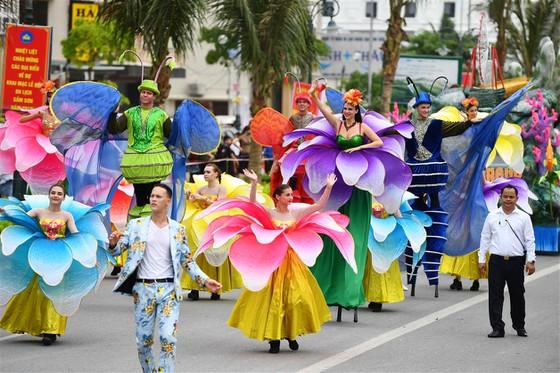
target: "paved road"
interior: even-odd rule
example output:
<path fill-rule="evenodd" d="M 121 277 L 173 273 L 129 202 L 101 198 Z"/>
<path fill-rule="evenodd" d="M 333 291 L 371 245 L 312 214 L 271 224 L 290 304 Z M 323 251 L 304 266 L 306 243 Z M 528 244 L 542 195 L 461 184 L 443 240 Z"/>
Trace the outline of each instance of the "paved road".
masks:
<path fill-rule="evenodd" d="M 486 282 L 482 282 L 480 292 L 447 290 L 451 279 L 443 276 L 439 299 L 433 298 L 433 289 L 428 287 L 424 277 L 420 277 L 416 297 L 408 297 L 404 302 L 385 306 L 382 313 L 371 313 L 366 308 L 360 309 L 358 324 L 352 323 L 352 312 L 344 312 L 342 323 L 330 322 L 325 324 L 321 333 L 301 338 L 299 352 L 290 352 L 283 341 L 281 353 L 277 355 L 267 354 L 267 343 L 246 339 L 238 330 L 227 327 L 225 323 L 238 293 L 226 294 L 220 302 L 205 300 L 183 302 L 180 322 L 177 364 L 177 371 L 205 372 L 210 371 L 340 371 L 419 372 L 436 371 L 459 372 L 560 372 L 560 324 L 559 320 L 560 288 L 560 257 L 539 256 L 536 274 L 530 277 L 526 285 L 528 339 L 517 337 L 509 326 L 509 305 L 505 304 L 506 338 L 492 341 L 485 336 L 491 330 L 488 324 Z M 9 335 L 0 330 L 0 372 L 138 372 L 139 368 L 136 355 L 131 298 L 110 293 L 115 279 L 107 277 L 97 293 L 85 299 L 78 313 L 69 319 L 66 335 L 52 347 L 43 347 L 39 339 L 27 336 Z"/>

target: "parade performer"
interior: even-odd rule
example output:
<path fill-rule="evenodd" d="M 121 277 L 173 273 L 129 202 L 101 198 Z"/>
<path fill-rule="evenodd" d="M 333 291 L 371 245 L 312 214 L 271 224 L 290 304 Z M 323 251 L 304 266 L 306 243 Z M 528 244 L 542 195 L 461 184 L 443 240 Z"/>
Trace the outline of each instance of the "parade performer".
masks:
<path fill-rule="evenodd" d="M 381 311 L 383 303 L 396 303 L 404 300 L 404 295 L 398 259 L 404 252 L 408 244 L 418 260 L 426 249 L 426 228 L 432 224 L 431 218 L 423 212 L 412 209 L 408 201 L 417 198 L 411 193 L 406 191 L 399 211 L 392 216 L 387 213 L 381 203 L 375 201 L 373 204 L 368 245 L 369 250 L 363 282 L 366 299 L 369 303 L 368 308 L 375 312 Z"/>
<path fill-rule="evenodd" d="M 257 176 L 253 171 L 244 170 L 245 175 L 251 180 L 250 200 L 240 197 L 216 202 L 201 215 L 232 209 L 242 210 L 246 215 L 221 216 L 210 223 L 199 251 L 221 246 L 230 239 L 234 240 L 229 251 L 231 261 L 241 274 L 246 288 L 240 296 L 228 320 L 228 325 L 239 329 L 249 338 L 269 341 L 271 353 L 279 353 L 280 340 L 287 339 L 292 350 L 300 348 L 295 338 L 302 335 L 318 332 L 322 324 L 331 318 L 330 312 L 316 280 L 307 267 L 314 264 L 324 245 L 319 234 L 327 235 L 335 241 L 342 256 L 353 271 L 357 272 L 352 237 L 344 228 L 348 223 L 348 218 L 335 211 L 319 212 L 326 204 L 337 178 L 332 174 L 328 175 L 324 191 L 317 204 L 292 207 L 293 191 L 288 185 L 282 184 L 274 193 L 276 207 L 272 209 L 266 208 L 256 202 Z"/>
<path fill-rule="evenodd" d="M 219 168 L 216 164 L 210 163 L 204 167 L 204 172 L 203 176 L 205 184 L 197 183 L 193 185 L 196 189 L 190 191 L 188 200 L 186 204 L 186 210 L 184 219 L 182 223 L 186 229 L 189 247 L 195 250 L 199 247 L 205 230 L 212 217 L 208 220 L 204 219 L 197 219 L 197 215 L 217 200 L 224 198 L 228 195 L 228 189 L 222 182 L 222 174 Z M 197 265 L 207 274 L 221 283 L 222 287 L 218 293 L 211 293 L 211 300 L 220 300 L 220 294 L 242 287 L 242 278 L 232 265 L 226 255 L 218 260 L 219 263 L 214 262 L 209 263 L 206 255 L 198 255 L 196 258 Z M 193 280 L 184 273 L 181 279 L 181 285 L 183 289 L 191 290 L 187 298 L 194 300 L 199 300 L 199 291 L 205 289 L 200 287 L 197 282 Z M 231 182 L 235 178 L 224 175 L 224 178 Z M 230 194 L 233 188 L 229 187 Z"/>
<path fill-rule="evenodd" d="M 64 158 L 51 143 L 49 136 L 59 123 L 51 114 L 47 105 L 28 111 L 28 115 L 12 111 L 6 111 L 6 124 L 0 128 L 0 174 L 11 174 L 15 171 L 19 172 L 21 176 L 30 186 L 35 193 L 46 193 L 49 186 L 65 178 L 64 163 Z M 48 106 L 52 94 L 55 90 L 53 81 L 48 81 L 42 84 L 41 92 L 46 94 Z"/>
<path fill-rule="evenodd" d="M 270 191 L 271 195 L 279 185 L 283 183 L 280 165 L 283 158 L 290 152 L 294 151 L 297 146 L 303 139 L 286 146 L 282 145 L 284 135 L 296 129 L 301 129 L 310 124 L 313 119 L 313 115 L 309 110 L 312 103 L 310 95 L 302 90 L 299 81 L 297 81 L 298 86 L 297 93 L 294 98 L 297 110 L 294 114 L 287 118 L 282 114 L 273 109 L 268 107 L 264 108 L 257 112 L 251 122 L 250 126 L 252 135 L 256 142 L 263 146 L 268 146 L 272 147 L 274 160 L 270 172 Z M 294 202 L 314 203 L 313 201 L 304 190 L 303 181 L 305 173 L 305 167 L 301 164 L 296 170 L 292 178 L 288 183 L 294 189 Z"/>
<path fill-rule="evenodd" d="M 504 122 L 498 138 L 494 147 L 488 158 L 487 166 L 491 165 L 497 153 L 501 159 L 516 172 L 522 172 L 524 168 L 523 155 L 523 143 L 521 137 L 521 130 L 520 126 L 506 122 Z M 487 278 L 482 274 L 480 274 L 478 267 L 478 249 L 466 255 L 460 256 L 451 256 L 444 254 L 441 261 L 439 273 L 449 274 L 455 277 L 449 289 L 461 291 L 463 288 L 461 277 L 473 280 L 470 291 L 478 291 L 480 286 L 479 279 Z M 453 106 L 448 106 L 443 108 L 432 116 L 432 118 L 450 121 L 473 120 L 477 118 L 484 119 L 488 114 L 478 112 L 478 100 L 473 97 L 468 97 L 461 103 L 465 112 L 461 112 Z M 457 146 L 457 143 L 464 140 L 460 137 L 453 141 L 443 144 L 443 148 Z M 489 210 L 496 209 L 487 205 Z M 499 192 L 496 197 L 499 198 Z"/>
<path fill-rule="evenodd" d="M 180 286 L 179 278 L 183 269 L 189 272 L 190 276 L 200 284 L 215 292 L 221 287 L 220 283 L 210 278 L 200 270 L 192 258 L 188 245 L 184 227 L 167 216 L 172 202 L 172 190 L 164 184 L 158 184 L 151 190 L 150 199 L 151 216 L 130 220 L 125 233 L 113 232 L 110 237 L 110 253 L 117 256 L 124 250 L 128 249 L 128 256 L 124 267 L 114 287 L 114 291 L 133 296 L 135 307 L 136 339 L 139 359 L 143 372 L 173 372 L 176 348 L 176 330 L 179 316 Z M 156 324 L 157 317 L 161 350 L 159 356 L 159 363 L 155 360 L 152 349 Z"/>
<path fill-rule="evenodd" d="M 2 253 L 0 255 L 0 305 L 9 301 L 0 323 L 0 327 L 12 333 L 27 333 L 34 336 L 42 336 L 43 345 L 50 345 L 65 332 L 67 317 L 77 311 L 82 298 L 98 285 L 103 278 L 107 268 L 108 256 L 105 250 L 107 243 L 107 235 L 102 216 L 109 206 L 105 205 L 98 205 L 91 208 L 66 197 L 63 184 L 55 184 L 50 187 L 48 196 L 26 196 L 25 201 L 9 200 L 0 200 L 0 220 L 8 221 L 14 224 L 5 228 L 0 235 Z"/>
<path fill-rule="evenodd" d="M 412 129 L 411 123 L 393 124 L 376 112 L 367 112 L 362 119 L 359 106 L 362 95 L 358 90 L 350 90 L 344 96 L 342 119 L 330 111 L 326 105 L 318 100 L 314 95 L 317 85 L 315 81 L 309 93 L 325 117 L 316 120 L 304 129 L 296 130 L 284 137 L 285 145 L 308 135 L 314 135 L 312 139 L 305 141 L 299 145 L 298 150 L 287 155 L 282 164 L 282 173 L 285 181 L 291 177 L 299 165 L 305 161 L 306 174 L 304 180 L 308 194 L 316 200 L 325 185 L 325 175 L 335 173 L 338 179 L 327 205 L 329 209 L 337 209 L 351 219 L 348 228 L 352 235 L 355 243 L 355 256 L 358 272 L 354 273 L 335 249 L 332 241 L 325 239 L 325 247 L 312 270 L 320 285 L 328 304 L 355 309 L 354 320 L 357 321 L 357 307 L 365 302 L 364 292 L 362 283 L 367 255 L 367 243 L 370 226 L 372 195 L 383 204 L 390 214 L 398 210 L 402 196 L 410 183 L 411 177 L 410 170 L 402 159 L 404 144 L 403 136 L 410 136 Z"/>

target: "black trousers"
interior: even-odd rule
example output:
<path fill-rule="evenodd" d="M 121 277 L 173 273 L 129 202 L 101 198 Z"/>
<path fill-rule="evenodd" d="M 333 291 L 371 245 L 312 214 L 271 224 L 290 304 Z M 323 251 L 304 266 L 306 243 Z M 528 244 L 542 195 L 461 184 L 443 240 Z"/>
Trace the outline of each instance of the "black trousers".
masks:
<path fill-rule="evenodd" d="M 490 324 L 494 330 L 504 330 L 505 325 L 502 319 L 502 314 L 504 299 L 504 288 L 507 283 L 509 293 L 512 325 L 515 330 L 524 328 L 525 324 L 524 274 L 525 256 L 504 257 L 492 254 L 489 261 L 488 279 L 489 293 L 489 312 Z"/>

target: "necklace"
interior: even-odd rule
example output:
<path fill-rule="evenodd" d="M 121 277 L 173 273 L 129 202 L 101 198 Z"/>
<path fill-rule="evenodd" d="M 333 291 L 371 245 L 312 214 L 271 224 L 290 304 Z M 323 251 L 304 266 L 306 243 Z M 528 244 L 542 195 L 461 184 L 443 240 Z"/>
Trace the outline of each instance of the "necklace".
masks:
<path fill-rule="evenodd" d="M 352 124 L 348 125 L 347 124 L 345 119 L 343 122 L 345 128 L 347 132 L 357 124 L 358 123 L 354 121 Z"/>

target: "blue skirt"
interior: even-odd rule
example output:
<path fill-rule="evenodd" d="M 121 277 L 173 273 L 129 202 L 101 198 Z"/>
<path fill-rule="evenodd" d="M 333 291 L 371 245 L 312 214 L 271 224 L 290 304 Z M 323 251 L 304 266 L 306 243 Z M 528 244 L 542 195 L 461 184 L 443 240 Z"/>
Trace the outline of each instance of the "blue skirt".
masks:
<path fill-rule="evenodd" d="M 416 195 L 421 195 L 425 193 L 435 193 L 444 189 L 448 179 L 448 164 L 440 157 L 434 157 L 424 161 L 420 161 L 412 159 L 407 162 L 411 169 L 413 178 L 410 186 L 408 190 Z"/>

